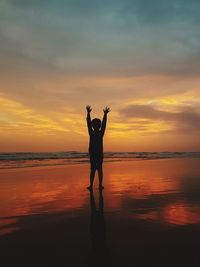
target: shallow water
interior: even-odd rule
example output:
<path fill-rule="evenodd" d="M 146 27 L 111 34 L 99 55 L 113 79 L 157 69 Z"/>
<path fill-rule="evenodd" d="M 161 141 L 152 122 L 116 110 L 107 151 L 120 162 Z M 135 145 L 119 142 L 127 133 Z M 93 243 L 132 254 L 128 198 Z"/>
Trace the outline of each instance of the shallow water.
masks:
<path fill-rule="evenodd" d="M 200 242 L 200 159 L 166 159 L 164 160 L 148 160 L 112 162 L 104 164 L 104 182 L 105 188 L 101 195 L 97 189 L 97 181 L 95 181 L 94 194 L 89 193 L 86 189 L 88 184 L 89 166 L 85 164 L 73 164 L 65 166 L 42 167 L 2 170 L 0 172 L 0 248 L 4 255 L 11 253 L 16 262 L 26 265 L 23 260 L 31 260 L 29 266 L 35 265 L 38 261 L 45 262 L 47 266 L 95 266 L 103 265 L 124 266 L 176 266 L 180 264 L 188 266 L 199 266 L 199 257 L 197 253 Z M 21 250 L 26 251 L 26 257 L 20 254 Z M 185 250 L 187 255 L 183 256 Z"/>
<path fill-rule="evenodd" d="M 72 151 L 66 152 L 39 152 L 35 153 L 31 152 L 24 152 L 0 153 L 0 169 L 11 169 L 32 167 L 57 166 L 73 164 L 88 163 L 89 161 L 88 157 L 88 153 L 84 152 Z M 193 158 L 200 159 L 200 152 L 104 152 L 104 162 L 116 162 L 128 160 L 128 161 L 133 160 L 139 159 L 144 160 L 144 159 L 148 160 L 157 159 L 167 159 L 174 158 L 172 159 L 183 158 Z"/>

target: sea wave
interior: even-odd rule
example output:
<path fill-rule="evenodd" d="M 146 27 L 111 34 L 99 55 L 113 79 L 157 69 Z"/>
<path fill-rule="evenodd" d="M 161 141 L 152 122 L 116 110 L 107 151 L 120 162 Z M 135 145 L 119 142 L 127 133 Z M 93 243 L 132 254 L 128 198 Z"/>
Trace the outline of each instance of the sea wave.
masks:
<path fill-rule="evenodd" d="M 88 162 L 88 153 L 84 152 L 72 151 L 65 152 L 40 152 L 36 153 L 30 152 L 3 153 L 0 153 L 0 169 L 19 168 L 28 167 L 45 166 L 58 165 L 62 165 L 76 163 L 83 163 Z M 105 152 L 104 155 L 105 161 L 133 160 L 135 159 L 148 160 L 156 159 L 179 158 L 200 158 L 200 152 Z"/>

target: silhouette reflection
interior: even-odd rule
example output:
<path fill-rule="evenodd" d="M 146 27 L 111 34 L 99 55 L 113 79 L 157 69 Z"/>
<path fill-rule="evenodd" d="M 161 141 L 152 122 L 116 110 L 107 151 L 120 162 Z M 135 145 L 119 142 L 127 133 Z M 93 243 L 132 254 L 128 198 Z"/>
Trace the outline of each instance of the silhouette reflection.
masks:
<path fill-rule="evenodd" d="M 110 263 L 110 259 L 108 249 L 106 242 L 106 230 L 104 216 L 104 208 L 103 191 L 99 189 L 99 197 L 98 208 L 97 208 L 93 190 L 91 190 L 90 193 L 90 203 L 91 213 L 90 230 L 92 245 L 90 259 L 93 266 L 107 266 L 107 265 L 111 266 Z"/>

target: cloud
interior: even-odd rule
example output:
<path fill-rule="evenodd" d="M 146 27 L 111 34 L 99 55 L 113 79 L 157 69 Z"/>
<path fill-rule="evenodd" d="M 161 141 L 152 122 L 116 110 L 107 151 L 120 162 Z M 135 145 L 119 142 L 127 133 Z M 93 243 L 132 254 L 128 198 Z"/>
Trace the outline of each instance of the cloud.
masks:
<path fill-rule="evenodd" d="M 129 120 L 133 120 L 133 121 L 138 118 L 145 119 L 147 119 L 151 121 L 163 121 L 171 124 L 175 127 L 176 131 L 185 131 L 189 132 L 200 131 L 200 113 L 195 109 L 191 107 L 185 106 L 187 107 L 182 107 L 180 111 L 176 112 L 165 111 L 161 110 L 158 109 L 153 106 L 147 105 L 130 105 L 120 110 L 120 115 L 122 115 L 125 119 Z"/>
<path fill-rule="evenodd" d="M 33 124 L 43 126 L 43 120 L 39 115 L 50 121 L 44 124 L 47 132 L 54 128 L 62 128 L 61 133 L 68 129 L 64 122 L 66 112 L 72 120 L 68 123 L 73 125 L 73 131 L 83 133 L 84 108 L 86 104 L 94 105 L 94 112 L 100 113 L 104 105 L 110 105 L 112 109 L 110 126 L 112 136 L 128 135 L 129 131 L 137 138 L 144 133 L 149 138 L 150 134 L 176 130 L 179 134 L 181 131 L 198 131 L 199 117 L 197 110 L 199 106 L 199 102 L 194 103 L 193 99 L 199 99 L 200 41 L 199 27 L 200 15 L 200 1 L 171 0 L 167 1 L 161 0 L 101 0 L 42 0 L 0 0 L 0 91 L 2 98 L 21 104 L 20 110 L 26 108 L 30 110 L 27 115 L 19 115 L 19 110 L 13 110 L 12 115 L 6 106 L 0 108 L 5 120 L 1 125 L 1 131 L 11 119 L 11 122 L 7 128 L 14 127 L 13 117 L 18 124 L 26 123 L 26 128 L 30 129 L 32 125 L 27 126 L 32 120 L 36 120 Z M 155 103 L 159 98 L 164 97 L 177 95 L 177 103 L 173 103 L 170 111 L 165 108 L 165 103 Z M 185 91 L 190 93 L 190 104 L 191 110 L 184 110 L 183 102 L 179 107 L 179 97 L 184 95 L 186 101 Z M 134 113 L 138 116 L 134 122 L 130 118 Z M 132 103 L 145 106 L 135 107 L 130 108 Z M 78 127 L 73 121 L 77 119 Z"/>
<path fill-rule="evenodd" d="M 53 70 L 58 72 L 63 71 L 70 73 L 79 73 L 94 75 L 101 74 L 138 76 L 139 75 L 159 73 L 169 75 L 199 75 L 199 29 L 198 25 L 200 14 L 200 4 L 194 0 L 188 2 L 181 0 L 160 1 L 156 0 L 150 1 L 144 0 L 106 1 L 88 0 L 82 1 L 78 0 L 40 1 L 11 0 L 9 1 L 2 1 L 0 14 L 1 19 L 0 36 L 4 41 L 1 45 L 2 55 L 16 54 L 27 59 L 25 63 L 18 61 L 22 64 L 30 65 L 34 68 Z M 10 66 L 12 66 L 12 57 L 10 57 Z"/>
<path fill-rule="evenodd" d="M 68 13 L 72 16 L 76 15 L 83 16 L 86 14 L 94 14 L 94 15 L 112 11 L 117 14 L 120 15 L 126 19 L 128 15 L 133 15 L 138 14 L 138 17 L 144 20 L 145 23 L 165 21 L 167 23 L 171 23 L 171 20 L 169 20 L 169 15 L 171 15 L 172 19 L 177 19 L 185 17 L 188 17 L 192 20 L 200 19 L 198 17 L 199 12 L 198 8 L 200 5 L 198 1 L 194 0 L 187 2 L 184 0 L 170 0 L 166 2 L 165 0 L 153 0 L 149 2 L 148 0 L 104 0 L 100 1 L 96 0 L 85 0 L 84 2 L 81 0 L 42 0 L 44 1 L 36 0 L 5 0 L 18 8 L 39 8 L 60 10 L 64 14 Z"/>
<path fill-rule="evenodd" d="M 24 106 L 20 103 L 0 96 L 0 129 L 1 133 L 5 133 L 8 132 L 9 134 L 11 129 L 13 132 L 23 133 L 33 135 L 31 134 L 40 135 L 53 135 L 61 133 L 69 133 L 80 134 L 81 130 L 78 124 L 83 125 L 82 121 L 76 115 L 67 113 L 68 114 L 52 112 L 52 114 L 47 115 L 41 114 L 34 110 Z"/>

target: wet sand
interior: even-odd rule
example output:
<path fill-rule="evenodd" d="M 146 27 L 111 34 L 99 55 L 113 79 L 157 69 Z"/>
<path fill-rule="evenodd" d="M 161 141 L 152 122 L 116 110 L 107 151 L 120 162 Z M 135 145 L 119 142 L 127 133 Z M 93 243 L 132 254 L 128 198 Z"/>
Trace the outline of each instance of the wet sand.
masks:
<path fill-rule="evenodd" d="M 5 170 L 0 170 L 0 254 L 2 266 L 118 266 L 200 266 L 199 248 L 200 244 L 200 159 L 164 159 L 160 160 L 139 160 L 104 163 L 104 181 L 105 189 L 101 194 L 97 189 L 97 182 L 96 180 L 93 194 L 86 190 L 88 184 L 89 168 L 88 164 L 73 164 L 66 166 L 24 168 Z"/>

